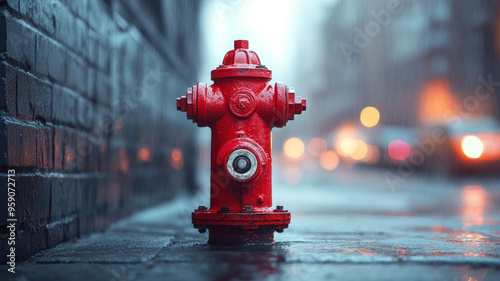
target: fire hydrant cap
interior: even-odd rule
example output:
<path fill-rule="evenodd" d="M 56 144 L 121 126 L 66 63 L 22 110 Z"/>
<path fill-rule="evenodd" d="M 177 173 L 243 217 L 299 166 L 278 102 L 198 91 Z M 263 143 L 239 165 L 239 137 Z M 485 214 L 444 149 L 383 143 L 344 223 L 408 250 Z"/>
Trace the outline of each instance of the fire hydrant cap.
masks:
<path fill-rule="evenodd" d="M 271 71 L 261 64 L 259 57 L 254 51 L 249 50 L 249 42 L 246 40 L 235 40 L 234 45 L 234 49 L 227 52 L 223 60 L 223 64 L 211 72 L 211 79 L 214 80 L 219 78 L 234 77 L 251 77 L 271 79 L 272 77 Z"/>
<path fill-rule="evenodd" d="M 249 48 L 249 44 L 248 40 L 235 40 L 234 45 L 234 49 L 241 49 L 239 48 L 247 49 Z"/>

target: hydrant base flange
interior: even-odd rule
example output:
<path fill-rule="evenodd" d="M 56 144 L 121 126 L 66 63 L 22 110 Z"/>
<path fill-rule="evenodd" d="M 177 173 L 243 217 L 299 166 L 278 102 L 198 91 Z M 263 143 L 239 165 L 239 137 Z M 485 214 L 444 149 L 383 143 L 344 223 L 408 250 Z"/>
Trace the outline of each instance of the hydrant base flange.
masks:
<path fill-rule="evenodd" d="M 290 222 L 291 218 L 291 214 L 287 211 L 280 211 L 256 213 L 257 212 L 247 213 L 214 213 L 208 210 L 207 211 L 195 210 L 192 214 L 192 221 L 196 228 L 210 228 L 210 226 L 239 226 L 251 229 L 252 227 L 256 228 L 262 226 L 271 226 L 277 228 L 286 228 Z"/>
<path fill-rule="evenodd" d="M 192 214 L 192 221 L 195 228 L 203 231 L 208 229 L 209 233 L 209 239 L 208 243 L 214 245 L 220 245 L 241 244 L 251 242 L 273 242 L 274 238 L 273 231 L 282 232 L 284 228 L 288 228 L 291 218 L 291 214 L 285 210 L 275 210 L 270 212 L 250 213 L 215 213 L 208 210 L 195 210 Z"/>

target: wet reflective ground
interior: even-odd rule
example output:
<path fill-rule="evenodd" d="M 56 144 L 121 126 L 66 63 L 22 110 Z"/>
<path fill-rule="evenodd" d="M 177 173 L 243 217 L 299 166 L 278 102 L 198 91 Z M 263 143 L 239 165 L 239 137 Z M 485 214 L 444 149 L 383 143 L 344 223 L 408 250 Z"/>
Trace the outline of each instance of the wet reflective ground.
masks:
<path fill-rule="evenodd" d="M 337 170 L 329 175 L 315 176 L 296 186 L 275 185 L 274 204 L 281 204 L 292 212 L 292 222 L 289 229 L 275 235 L 276 243 L 265 245 L 248 245 L 241 247 L 212 247 L 205 244 L 208 234 L 199 234 L 190 224 L 190 211 L 205 200 L 203 193 L 195 198 L 184 197 L 171 203 L 139 214 L 115 224 L 106 232 L 64 244 L 40 254 L 17 267 L 16 280 L 260 280 L 496 280 L 500 280 L 500 180 L 492 178 L 437 179 L 414 175 L 397 184 L 389 184 L 384 171 L 359 168 L 352 170 Z M 3 281 L 6 270 L 2 270 L 1 276 Z"/>

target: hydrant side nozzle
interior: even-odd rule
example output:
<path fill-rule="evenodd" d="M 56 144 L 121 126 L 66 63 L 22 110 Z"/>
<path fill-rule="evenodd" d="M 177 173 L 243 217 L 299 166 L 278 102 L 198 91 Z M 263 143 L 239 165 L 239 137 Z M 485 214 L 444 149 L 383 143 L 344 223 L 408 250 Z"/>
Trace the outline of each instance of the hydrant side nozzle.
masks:
<path fill-rule="evenodd" d="M 181 111 L 182 112 L 186 112 L 187 110 L 187 100 L 186 96 L 182 96 L 179 98 L 177 98 L 177 110 Z"/>
<path fill-rule="evenodd" d="M 300 114 L 304 111 L 306 110 L 306 99 L 302 98 L 299 96 L 295 96 L 295 114 Z"/>
<path fill-rule="evenodd" d="M 219 89 L 216 85 L 207 85 L 207 83 L 198 83 L 198 119 L 197 117 L 198 126 L 201 127 L 209 126 L 213 124 L 222 118 L 226 111 L 227 105 L 223 95 Z"/>
<path fill-rule="evenodd" d="M 224 114 L 226 107 L 224 98 L 218 87 L 213 85 L 207 87 L 207 83 L 200 82 L 188 88 L 185 95 L 177 99 L 177 110 L 187 113 L 187 118 L 190 119 L 200 127 L 205 127 L 219 120 Z"/>
<path fill-rule="evenodd" d="M 273 127 L 281 128 L 285 126 L 287 121 L 286 110 L 286 88 L 285 83 L 280 81 L 275 83 L 274 87 L 273 96 L 273 102 L 272 106 L 275 107 L 271 110 L 274 114 L 273 119 L 272 117 L 271 123 Z"/>
<path fill-rule="evenodd" d="M 189 92 L 188 92 L 186 96 L 187 98 L 187 118 L 189 119 L 193 119 L 193 94 Z M 195 88 L 194 90 L 196 90 Z"/>
<path fill-rule="evenodd" d="M 292 120 L 294 120 L 294 117 L 296 113 L 295 108 L 296 110 L 295 104 L 296 100 L 294 88 L 290 87 L 286 87 L 286 92 L 287 102 L 286 113 L 287 121 Z"/>
<path fill-rule="evenodd" d="M 286 115 L 287 117 L 287 121 L 292 120 L 294 120 L 294 116 L 300 114 L 304 111 L 306 110 L 306 99 L 303 98 L 299 96 L 296 96 L 295 93 L 294 88 L 290 87 L 286 87 L 287 107 Z"/>
<path fill-rule="evenodd" d="M 267 120 L 270 126 L 280 128 L 286 126 L 287 121 L 294 120 L 295 115 L 301 114 L 307 107 L 306 99 L 295 95 L 294 87 L 288 87 L 282 82 L 276 82 L 274 89 L 270 87 L 263 90 L 259 95 L 259 105 L 257 110 L 261 116 Z"/>

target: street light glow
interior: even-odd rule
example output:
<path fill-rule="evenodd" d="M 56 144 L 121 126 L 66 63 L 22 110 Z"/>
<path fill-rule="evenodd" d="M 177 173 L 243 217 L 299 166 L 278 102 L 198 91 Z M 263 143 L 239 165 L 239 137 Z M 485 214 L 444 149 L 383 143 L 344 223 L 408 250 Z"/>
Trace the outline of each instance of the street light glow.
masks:
<path fill-rule="evenodd" d="M 463 152 L 468 158 L 475 159 L 479 158 L 482 154 L 484 149 L 482 141 L 477 137 L 472 135 L 471 135 L 464 137 L 461 144 L 462 150 Z"/>
<path fill-rule="evenodd" d="M 356 147 L 353 139 L 348 137 L 347 137 L 343 139 L 342 139 L 339 146 L 340 146 L 340 151 L 343 156 L 350 156 L 355 151 Z"/>
<path fill-rule="evenodd" d="M 285 142 L 284 147 L 284 151 L 287 156 L 293 159 L 297 159 L 301 157 L 303 155 L 304 151 L 304 143 L 298 138 L 290 138 Z"/>
<path fill-rule="evenodd" d="M 372 127 L 378 124 L 380 117 L 379 111 L 374 107 L 365 107 L 361 112 L 360 116 L 360 120 L 363 125 L 367 127 Z"/>
<path fill-rule="evenodd" d="M 339 163 L 339 159 L 337 155 L 334 151 L 326 151 L 322 153 L 320 157 L 320 165 L 326 170 L 333 170 L 337 167 Z"/>
<path fill-rule="evenodd" d="M 368 152 L 368 148 L 365 142 L 361 140 L 357 139 L 353 141 L 353 143 L 355 148 L 351 156 L 354 160 L 361 160 L 366 156 Z"/>

